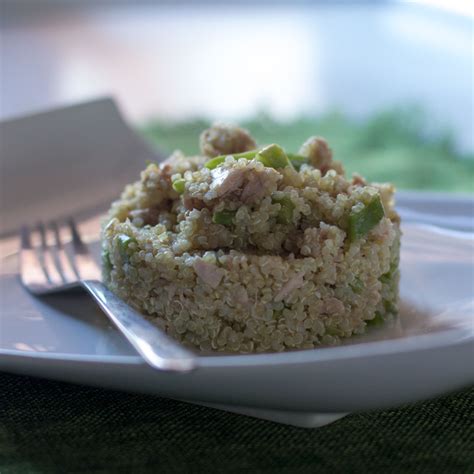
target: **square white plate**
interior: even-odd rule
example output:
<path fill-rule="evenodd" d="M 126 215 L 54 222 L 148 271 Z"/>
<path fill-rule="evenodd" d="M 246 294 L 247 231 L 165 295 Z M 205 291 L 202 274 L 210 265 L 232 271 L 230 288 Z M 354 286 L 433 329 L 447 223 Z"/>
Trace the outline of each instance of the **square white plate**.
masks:
<path fill-rule="evenodd" d="M 401 260 L 401 311 L 396 323 L 372 330 L 365 335 L 349 339 L 341 346 L 273 354 L 245 355 L 208 355 L 199 357 L 197 369 L 193 373 L 176 375 L 152 370 L 141 360 L 85 294 L 78 292 L 39 299 L 27 293 L 20 285 L 16 269 L 17 254 L 10 255 L 1 262 L 0 286 L 1 306 L 0 333 L 0 370 L 9 371 L 131 391 L 143 392 L 215 406 L 239 412 L 303 426 L 317 426 L 333 420 L 340 413 L 393 406 L 434 396 L 474 383 L 474 338 L 473 317 L 474 313 L 473 272 L 474 241 L 471 234 L 422 225 L 406 224 L 403 228 Z"/>
<path fill-rule="evenodd" d="M 303 426 L 319 426 L 350 411 L 389 407 L 437 395 L 474 383 L 473 355 L 474 247 L 473 197 L 401 192 L 397 197 L 403 221 L 401 297 L 401 313 L 395 324 L 371 331 L 363 336 L 347 340 L 342 346 L 276 354 L 200 356 L 197 371 L 183 375 L 156 372 L 146 366 L 90 299 L 80 292 L 38 299 L 27 293 L 19 283 L 17 271 L 16 238 L 7 238 L 21 223 L 34 223 L 38 216 L 51 219 L 74 213 L 85 215 L 116 197 L 125 183 L 130 182 L 144 166 L 146 158 L 159 159 L 128 126 L 112 100 L 105 99 L 1 123 L 0 132 L 3 138 L 0 165 L 0 231 L 4 236 L 0 243 L 0 370 L 53 378 L 74 382 L 148 393 L 220 407 L 233 411 Z M 83 223 L 83 229 L 97 241 L 98 233 L 97 218 Z M 455 230 L 446 230 L 413 222 L 436 225 Z"/>

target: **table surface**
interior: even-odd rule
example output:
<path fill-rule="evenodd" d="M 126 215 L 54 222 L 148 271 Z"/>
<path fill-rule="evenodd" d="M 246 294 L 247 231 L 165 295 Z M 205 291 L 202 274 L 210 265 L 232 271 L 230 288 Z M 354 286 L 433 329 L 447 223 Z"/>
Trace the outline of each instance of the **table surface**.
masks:
<path fill-rule="evenodd" d="M 432 400 L 395 409 L 350 415 L 330 425 L 312 430 L 287 426 L 157 397 L 125 393 L 15 375 L 0 373 L 0 474 L 56 473 L 133 473 L 150 472 L 173 473 L 190 472 L 261 473 L 381 472 L 472 473 L 474 469 L 474 443 L 473 388 Z"/>

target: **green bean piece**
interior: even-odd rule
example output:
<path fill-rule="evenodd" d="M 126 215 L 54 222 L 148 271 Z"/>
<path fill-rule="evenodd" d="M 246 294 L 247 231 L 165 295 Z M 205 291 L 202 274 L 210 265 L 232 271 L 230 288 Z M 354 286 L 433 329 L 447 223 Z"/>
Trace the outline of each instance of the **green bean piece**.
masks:
<path fill-rule="evenodd" d="M 112 269 L 112 264 L 110 258 L 110 253 L 108 249 L 104 249 L 102 253 L 102 265 L 104 273 L 107 277 L 108 278 Z"/>
<path fill-rule="evenodd" d="M 218 211 L 213 214 L 213 216 L 212 221 L 217 224 L 220 224 L 226 226 L 232 225 L 234 217 L 235 217 L 236 211 L 224 210 L 222 211 Z"/>
<path fill-rule="evenodd" d="M 180 194 L 182 194 L 185 190 L 185 179 L 175 179 L 177 180 L 173 181 L 172 186 L 173 189 Z"/>
<path fill-rule="evenodd" d="M 287 156 L 294 168 L 295 168 L 298 172 L 303 164 L 308 164 L 308 158 L 301 155 L 296 154 L 292 153 L 287 153 Z"/>
<path fill-rule="evenodd" d="M 258 152 L 258 150 L 253 150 L 249 151 L 235 154 L 230 154 L 217 156 L 211 159 L 204 164 L 205 167 L 212 170 L 224 163 L 227 156 L 233 156 L 236 160 L 240 158 L 244 158 L 250 160 L 254 158 Z"/>
<path fill-rule="evenodd" d="M 209 169 L 214 169 L 223 163 L 224 163 L 226 156 L 218 156 L 214 158 L 213 158 L 205 163 L 204 166 Z"/>
<path fill-rule="evenodd" d="M 369 203 L 359 210 L 350 212 L 349 221 L 348 234 L 350 242 L 352 242 L 364 236 L 377 225 L 384 216 L 384 209 L 379 196 L 375 196 Z"/>
<path fill-rule="evenodd" d="M 264 148 L 258 152 L 255 158 L 259 161 L 263 163 L 266 167 L 270 167 L 275 169 L 282 168 L 292 165 L 287 156 L 283 148 L 275 144 L 271 144 Z"/>
<path fill-rule="evenodd" d="M 273 198 L 273 202 L 281 205 L 281 208 L 277 216 L 277 223 L 288 225 L 292 222 L 293 212 L 295 206 L 293 202 L 288 195 L 286 195 L 280 198 Z"/>
<path fill-rule="evenodd" d="M 256 150 L 252 150 L 235 154 L 231 155 L 236 159 L 243 158 L 250 160 L 254 158 L 258 152 L 257 148 Z"/>
<path fill-rule="evenodd" d="M 136 239 L 125 234 L 121 234 L 117 236 L 118 242 L 119 253 L 124 260 L 128 260 L 129 252 L 128 253 L 129 247 L 129 245 L 133 243 L 137 243 Z"/>

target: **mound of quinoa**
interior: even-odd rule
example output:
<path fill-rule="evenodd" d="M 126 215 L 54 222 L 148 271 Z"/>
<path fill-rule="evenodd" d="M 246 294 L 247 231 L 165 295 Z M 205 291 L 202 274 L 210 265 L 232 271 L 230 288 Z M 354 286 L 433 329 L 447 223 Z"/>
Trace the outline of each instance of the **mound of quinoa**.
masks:
<path fill-rule="evenodd" d="M 246 130 L 225 124 L 216 124 L 200 135 L 201 156 L 187 157 L 177 150 L 161 164 L 149 164 L 141 174 L 140 180 L 127 186 L 118 200 L 112 204 L 102 230 L 103 279 L 109 288 L 173 337 L 198 350 L 248 353 L 313 347 L 338 343 L 340 339 L 365 332 L 368 326 L 381 323 L 397 314 L 400 234 L 399 218 L 394 209 L 394 187 L 389 184 L 367 183 L 359 174 L 347 179 L 341 164 L 333 159 L 331 150 L 323 138 L 310 137 L 295 155 L 275 145 L 260 148 Z"/>

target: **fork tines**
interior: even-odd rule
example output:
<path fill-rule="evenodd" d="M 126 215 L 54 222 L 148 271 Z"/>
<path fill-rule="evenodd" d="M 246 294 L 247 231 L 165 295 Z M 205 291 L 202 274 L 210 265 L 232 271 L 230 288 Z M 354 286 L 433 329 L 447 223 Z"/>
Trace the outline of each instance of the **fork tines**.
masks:
<path fill-rule="evenodd" d="M 92 258 L 86 245 L 82 240 L 76 225 L 73 219 L 69 219 L 66 226 L 60 228 L 57 222 L 53 221 L 46 224 L 40 221 L 31 230 L 26 225 L 21 228 L 20 272 L 22 281 L 27 288 L 36 293 L 41 293 L 55 291 L 78 282 L 83 278 L 97 279 L 98 273 L 98 267 Z M 73 251 L 71 255 L 66 252 L 63 240 L 64 233 L 68 230 Z"/>

